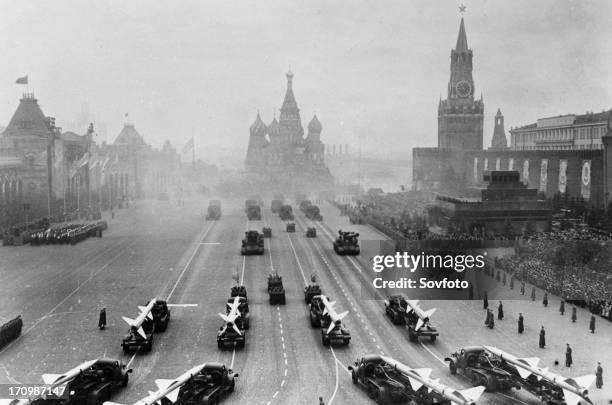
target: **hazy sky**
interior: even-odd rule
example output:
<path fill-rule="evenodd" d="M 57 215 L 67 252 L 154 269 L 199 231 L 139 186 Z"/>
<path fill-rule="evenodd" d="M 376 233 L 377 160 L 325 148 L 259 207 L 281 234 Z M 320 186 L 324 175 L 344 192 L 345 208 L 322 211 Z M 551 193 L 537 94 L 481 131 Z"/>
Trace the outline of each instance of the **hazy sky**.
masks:
<path fill-rule="evenodd" d="M 412 146 L 432 146 L 437 144 L 437 107 L 440 94 L 446 96 L 451 48 L 455 45 L 460 20 L 457 1 L 365 0 L 251 1 L 55 0 L 51 1 L 1 0 L 0 47 L 3 56 L 0 65 L 0 125 L 6 125 L 15 110 L 23 88 L 13 82 L 25 73 L 46 115 L 55 115 L 58 125 L 68 129 L 86 100 L 96 120 L 106 124 L 110 141 L 120 132 L 126 111 L 146 140 L 159 147 L 166 138 L 180 149 L 195 127 L 198 157 L 215 160 L 222 155 L 210 156 L 215 146 L 245 150 L 250 126 L 259 109 L 266 124 L 278 113 L 285 90 L 285 74 L 290 64 L 295 75 L 294 89 L 305 127 L 315 111 L 323 124 L 323 142 L 361 144 L 363 151 L 394 157 L 410 156 Z M 493 117 L 498 107 L 503 110 L 507 128 L 532 122 L 539 117 L 612 107 L 612 2 L 605 0 L 584 1 L 560 0 L 465 0 L 468 43 L 473 50 L 476 94 L 483 93 L 485 106 L 485 146 L 490 145 Z"/>

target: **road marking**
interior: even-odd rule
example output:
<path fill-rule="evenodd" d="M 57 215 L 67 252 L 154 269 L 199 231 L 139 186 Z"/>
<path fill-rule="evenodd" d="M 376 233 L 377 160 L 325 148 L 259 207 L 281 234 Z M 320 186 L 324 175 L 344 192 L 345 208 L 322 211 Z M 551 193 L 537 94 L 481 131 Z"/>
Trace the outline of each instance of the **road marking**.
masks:
<path fill-rule="evenodd" d="M 339 385 L 338 360 L 333 349 L 330 345 L 330 349 L 335 360 L 334 365 L 335 363 L 335 387 L 332 395 L 328 403 L 330 405 L 332 404 L 335 397 L 337 393 Z"/>
<path fill-rule="evenodd" d="M 229 368 L 232 369 L 233 369 L 235 357 L 236 351 L 235 346 L 232 353 L 232 356 L 231 363 Z"/>
<path fill-rule="evenodd" d="M 243 256 L 242 270 L 241 272 L 240 285 L 243 285 L 245 269 L 246 261 L 246 256 Z"/>
<path fill-rule="evenodd" d="M 421 342 L 419 342 L 422 347 L 426 350 L 435 358 L 442 364 L 446 366 L 447 364 L 443 359 L 438 356 L 425 345 Z"/>
<path fill-rule="evenodd" d="M 134 360 L 139 350 L 138 348 L 135 353 L 132 356 L 129 361 L 126 365 L 126 369 L 129 368 L 129 367 Z"/>
<path fill-rule="evenodd" d="M 285 379 L 283 379 L 281 383 L 281 387 L 283 387 L 285 383 Z"/>
<path fill-rule="evenodd" d="M 197 304 L 167 304 L 168 307 L 196 307 L 199 305 Z"/>
<path fill-rule="evenodd" d="M 200 246 L 200 244 L 198 244 L 195 249 L 193 253 L 184 267 L 182 271 L 166 299 L 167 303 L 169 301 L 182 278 L 194 258 L 199 250 Z M 202 236 L 201 235 L 200 240 L 204 239 L 213 227 L 215 223 L 215 222 L 213 222 L 206 230 Z"/>
<path fill-rule="evenodd" d="M 273 396 L 273 398 L 277 398 L 276 397 L 279 393 L 279 391 L 276 391 Z"/>
<path fill-rule="evenodd" d="M 200 242 L 199 245 L 219 245 L 222 243 L 218 242 Z"/>
<path fill-rule="evenodd" d="M 288 234 L 287 237 L 290 243 L 291 248 L 297 263 L 305 285 L 306 286 L 308 285 L 307 280 L 304 273 L 301 263 L 297 255 L 296 251 L 292 242 L 292 241 Z"/>
<path fill-rule="evenodd" d="M 284 375 L 287 376 L 288 371 L 286 368 L 284 371 Z"/>

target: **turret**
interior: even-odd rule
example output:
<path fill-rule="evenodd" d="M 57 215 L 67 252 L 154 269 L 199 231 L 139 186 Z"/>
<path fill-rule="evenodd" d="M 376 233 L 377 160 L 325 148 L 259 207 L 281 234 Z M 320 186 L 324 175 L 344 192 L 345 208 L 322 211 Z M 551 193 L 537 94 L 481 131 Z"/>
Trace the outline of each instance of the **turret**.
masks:
<path fill-rule="evenodd" d="M 489 149 L 494 150 L 503 150 L 508 149 L 507 142 L 507 138 L 505 133 L 504 124 L 504 118 L 499 108 L 495 116 L 495 120 L 494 131 L 492 139 L 491 146 Z"/>

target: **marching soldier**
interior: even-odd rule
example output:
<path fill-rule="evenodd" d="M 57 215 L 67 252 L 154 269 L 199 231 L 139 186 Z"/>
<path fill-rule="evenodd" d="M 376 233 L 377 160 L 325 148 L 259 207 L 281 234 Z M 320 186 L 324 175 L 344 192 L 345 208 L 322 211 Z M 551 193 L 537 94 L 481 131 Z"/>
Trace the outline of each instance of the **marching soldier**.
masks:
<path fill-rule="evenodd" d="M 592 334 L 595 332 L 595 326 L 596 320 L 594 315 L 591 315 L 589 328 Z"/>
<path fill-rule="evenodd" d="M 566 367 L 571 367 L 571 366 L 573 363 L 572 354 L 572 350 L 568 342 L 566 350 Z"/>
<path fill-rule="evenodd" d="M 518 333 L 521 334 L 523 333 L 524 329 L 524 318 L 522 313 L 519 313 L 518 324 Z"/>
<path fill-rule="evenodd" d="M 532 287 L 531 296 L 532 301 L 535 301 L 536 297 L 536 292 L 535 287 Z"/>
<path fill-rule="evenodd" d="M 483 309 L 488 309 L 488 296 L 486 291 L 484 292 L 483 303 Z"/>
<path fill-rule="evenodd" d="M 521 282 L 521 290 L 520 288 L 521 295 L 525 295 L 525 282 Z"/>
<path fill-rule="evenodd" d="M 99 317 L 99 323 L 98 325 L 100 330 L 103 330 L 106 326 L 106 310 L 107 309 L 103 308 L 100 310 Z"/>
<path fill-rule="evenodd" d="M 596 363 L 598 364 L 596 371 L 596 388 L 601 389 L 603 385 L 603 370 L 600 362 Z"/>
<path fill-rule="evenodd" d="M 545 331 L 544 326 L 542 326 L 540 331 L 539 338 L 539 346 L 541 349 L 545 348 L 546 343 L 545 336 Z"/>
<path fill-rule="evenodd" d="M 575 323 L 577 319 L 577 308 L 574 306 L 572 309 L 572 313 L 571 318 L 572 322 Z"/>
<path fill-rule="evenodd" d="M 544 307 L 547 307 L 548 305 L 548 297 L 547 292 L 545 292 L 543 298 L 543 303 Z"/>
<path fill-rule="evenodd" d="M 499 320 L 503 320 L 504 315 L 503 310 L 503 305 L 501 300 L 499 301 L 498 310 L 498 318 Z"/>
<path fill-rule="evenodd" d="M 565 311 L 565 302 L 562 298 L 560 305 L 560 309 L 559 310 L 561 315 L 563 316 Z"/>

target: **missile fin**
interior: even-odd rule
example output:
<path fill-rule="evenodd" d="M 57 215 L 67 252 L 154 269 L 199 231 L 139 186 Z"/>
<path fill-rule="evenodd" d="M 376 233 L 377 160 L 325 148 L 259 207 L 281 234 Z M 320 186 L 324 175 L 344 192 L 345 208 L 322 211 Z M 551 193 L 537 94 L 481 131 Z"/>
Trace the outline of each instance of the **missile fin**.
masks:
<path fill-rule="evenodd" d="M 531 371 L 528 370 L 524 368 L 517 366 L 515 366 L 517 370 L 517 371 L 521 377 L 522 378 L 524 379 L 531 375 Z"/>
<path fill-rule="evenodd" d="M 234 332 L 235 330 L 237 334 L 238 332 L 238 335 L 242 336 L 242 333 L 237 326 L 233 323 L 232 322 L 232 326 L 234 330 Z"/>
<path fill-rule="evenodd" d="M 566 400 L 567 405 L 578 405 L 583 399 L 582 397 L 569 390 L 563 389 L 564 396 L 565 402 Z"/>
<path fill-rule="evenodd" d="M 330 324 L 327 330 L 327 334 L 328 334 L 333 330 L 336 325 L 334 322 L 330 322 Z"/>
<path fill-rule="evenodd" d="M 413 371 L 419 375 L 421 377 L 425 379 L 429 379 L 430 374 L 431 376 L 432 369 L 430 368 L 421 368 L 419 369 L 413 369 Z"/>
<path fill-rule="evenodd" d="M 417 323 L 415 329 L 416 330 L 418 331 L 424 324 L 423 320 L 420 317 L 417 321 Z"/>
<path fill-rule="evenodd" d="M 123 320 L 130 326 L 135 326 L 136 323 L 135 320 L 127 317 L 122 317 Z"/>
<path fill-rule="evenodd" d="M 579 377 L 573 378 L 569 378 L 565 380 L 568 384 L 574 385 L 581 389 L 586 389 L 590 387 L 594 382 L 596 378 L 596 376 L 591 374 L 592 375 L 586 375 Z"/>
<path fill-rule="evenodd" d="M 427 311 L 424 311 L 423 315 L 425 316 L 423 317 L 429 318 L 436 312 L 436 308 L 434 308 Z"/>
<path fill-rule="evenodd" d="M 349 313 L 349 311 L 346 311 L 342 313 L 337 315 L 337 319 L 335 320 L 341 320 L 345 318 Z"/>
<path fill-rule="evenodd" d="M 470 401 L 476 402 L 480 397 L 485 390 L 485 386 L 479 386 L 475 387 L 459 391 L 460 394 L 466 399 Z"/>
<path fill-rule="evenodd" d="M 231 322 L 230 318 L 227 315 L 219 313 L 218 314 L 227 324 L 227 322 Z"/>
<path fill-rule="evenodd" d="M 173 403 L 175 403 L 177 401 L 179 393 L 179 388 L 181 387 L 177 387 L 177 388 L 170 392 L 166 394 L 166 398 L 167 398 Z"/>
<path fill-rule="evenodd" d="M 419 300 L 407 300 L 406 302 L 412 307 L 417 307 L 419 303 Z"/>
<path fill-rule="evenodd" d="M 146 339 L 147 337 L 145 332 L 143 328 L 141 327 L 139 327 L 137 331 L 141 337 L 145 338 Z"/>
<path fill-rule="evenodd" d="M 537 367 L 540 360 L 539 358 L 533 357 L 531 358 L 525 358 L 519 359 L 517 360 L 523 361 L 532 367 Z"/>
<path fill-rule="evenodd" d="M 141 312 L 145 312 L 147 311 L 147 307 L 143 306 L 137 306 L 140 311 Z"/>
<path fill-rule="evenodd" d="M 105 405 L 124 405 L 119 403 L 109 401 L 106 401 L 102 404 Z M 0 402 L 0 405 L 3 405 L 6 404 L 1 401 Z"/>
<path fill-rule="evenodd" d="M 43 374 L 42 377 L 44 383 L 49 385 L 52 384 L 60 378 L 64 375 L 58 374 Z"/>
<path fill-rule="evenodd" d="M 416 379 L 409 377 L 409 381 L 411 386 L 414 391 L 416 391 L 422 387 L 423 385 L 424 384 L 420 381 Z"/>
<path fill-rule="evenodd" d="M 156 378 L 155 383 L 158 388 L 158 389 L 163 390 L 167 389 L 174 380 L 166 379 L 157 379 Z"/>

